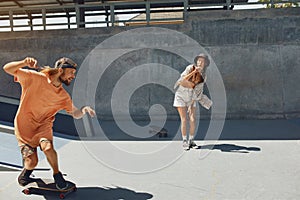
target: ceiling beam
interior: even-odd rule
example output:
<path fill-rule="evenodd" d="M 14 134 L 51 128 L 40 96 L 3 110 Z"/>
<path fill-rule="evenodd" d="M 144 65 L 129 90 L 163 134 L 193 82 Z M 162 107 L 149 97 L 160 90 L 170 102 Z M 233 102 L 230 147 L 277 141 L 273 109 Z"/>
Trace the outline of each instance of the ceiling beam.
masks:
<path fill-rule="evenodd" d="M 59 3 L 57 4 L 63 5 L 63 2 L 60 0 L 55 0 Z"/>
<path fill-rule="evenodd" d="M 14 3 L 21 8 L 24 6 L 24 5 L 20 3 L 16 0 L 13 0 Z"/>

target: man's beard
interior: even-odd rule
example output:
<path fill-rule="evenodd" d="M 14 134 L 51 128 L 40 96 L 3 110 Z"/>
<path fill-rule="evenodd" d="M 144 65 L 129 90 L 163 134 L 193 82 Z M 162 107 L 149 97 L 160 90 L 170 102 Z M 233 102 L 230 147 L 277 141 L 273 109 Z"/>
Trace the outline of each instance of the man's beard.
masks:
<path fill-rule="evenodd" d="M 70 83 L 67 79 L 65 80 L 62 79 L 60 75 L 59 80 L 67 86 L 69 86 L 71 82 Z"/>

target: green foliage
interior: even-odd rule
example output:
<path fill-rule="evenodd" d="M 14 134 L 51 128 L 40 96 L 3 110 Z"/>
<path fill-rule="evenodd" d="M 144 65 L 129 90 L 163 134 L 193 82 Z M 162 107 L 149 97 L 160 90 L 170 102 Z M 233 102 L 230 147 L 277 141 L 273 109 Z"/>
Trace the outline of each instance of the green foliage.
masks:
<path fill-rule="evenodd" d="M 284 8 L 299 7 L 299 3 L 295 2 L 291 2 L 283 3 L 283 1 L 281 0 L 273 0 L 274 4 L 274 8 Z M 265 4 L 267 4 L 267 8 L 272 8 L 271 0 L 259 0 L 258 2 Z"/>

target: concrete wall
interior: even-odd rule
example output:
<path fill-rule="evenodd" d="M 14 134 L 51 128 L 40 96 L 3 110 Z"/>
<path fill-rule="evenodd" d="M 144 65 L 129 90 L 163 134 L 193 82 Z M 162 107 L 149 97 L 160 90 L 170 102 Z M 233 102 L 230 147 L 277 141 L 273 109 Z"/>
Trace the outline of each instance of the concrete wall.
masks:
<path fill-rule="evenodd" d="M 300 61 L 299 55 L 300 51 L 300 8 L 290 9 L 273 9 L 230 11 L 210 11 L 192 12 L 187 15 L 185 23 L 178 25 L 165 25 L 160 27 L 178 31 L 192 38 L 205 48 L 217 66 L 223 78 L 227 99 L 227 118 L 275 118 L 300 117 L 300 84 L 298 84 L 300 69 L 299 65 Z M 84 60 L 95 47 L 105 40 L 132 27 L 103 28 L 70 30 L 57 30 L 24 32 L 0 33 L 0 65 L 2 66 L 9 61 L 22 59 L 27 56 L 33 56 L 38 59 L 40 65 L 53 65 L 56 59 L 63 56 L 73 58 L 80 66 Z M 96 109 L 99 117 L 107 119 L 112 118 L 111 103 L 112 89 L 121 76 L 133 67 L 150 61 L 173 67 L 180 73 L 189 62 L 177 55 L 154 49 L 145 48 L 144 50 L 132 52 L 113 62 L 105 72 L 107 76 L 103 76 L 97 84 L 96 103 Z M 157 103 L 164 106 L 167 111 L 169 118 L 178 118 L 177 111 L 172 107 L 173 97 L 173 92 L 164 87 L 152 83 L 139 88 L 130 99 L 130 115 L 136 119 L 149 119 L 148 113 L 150 106 Z M 19 85 L 13 83 L 13 79 L 0 70 L 0 95 L 17 98 L 21 95 Z M 205 118 L 209 117 L 210 112 L 201 108 L 201 117 Z M 171 75 L 170 82 L 178 78 Z M 72 94 L 72 86 L 67 89 Z M 145 74 L 146 78 L 151 75 Z"/>

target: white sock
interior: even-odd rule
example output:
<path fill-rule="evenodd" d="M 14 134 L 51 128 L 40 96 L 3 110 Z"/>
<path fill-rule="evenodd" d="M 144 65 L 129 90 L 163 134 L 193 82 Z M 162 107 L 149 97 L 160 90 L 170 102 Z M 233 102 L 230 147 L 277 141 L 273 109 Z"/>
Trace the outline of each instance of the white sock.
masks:
<path fill-rule="evenodd" d="M 187 140 L 187 136 L 182 136 L 183 140 Z"/>
<path fill-rule="evenodd" d="M 190 135 L 189 140 L 194 140 L 194 135 Z"/>

